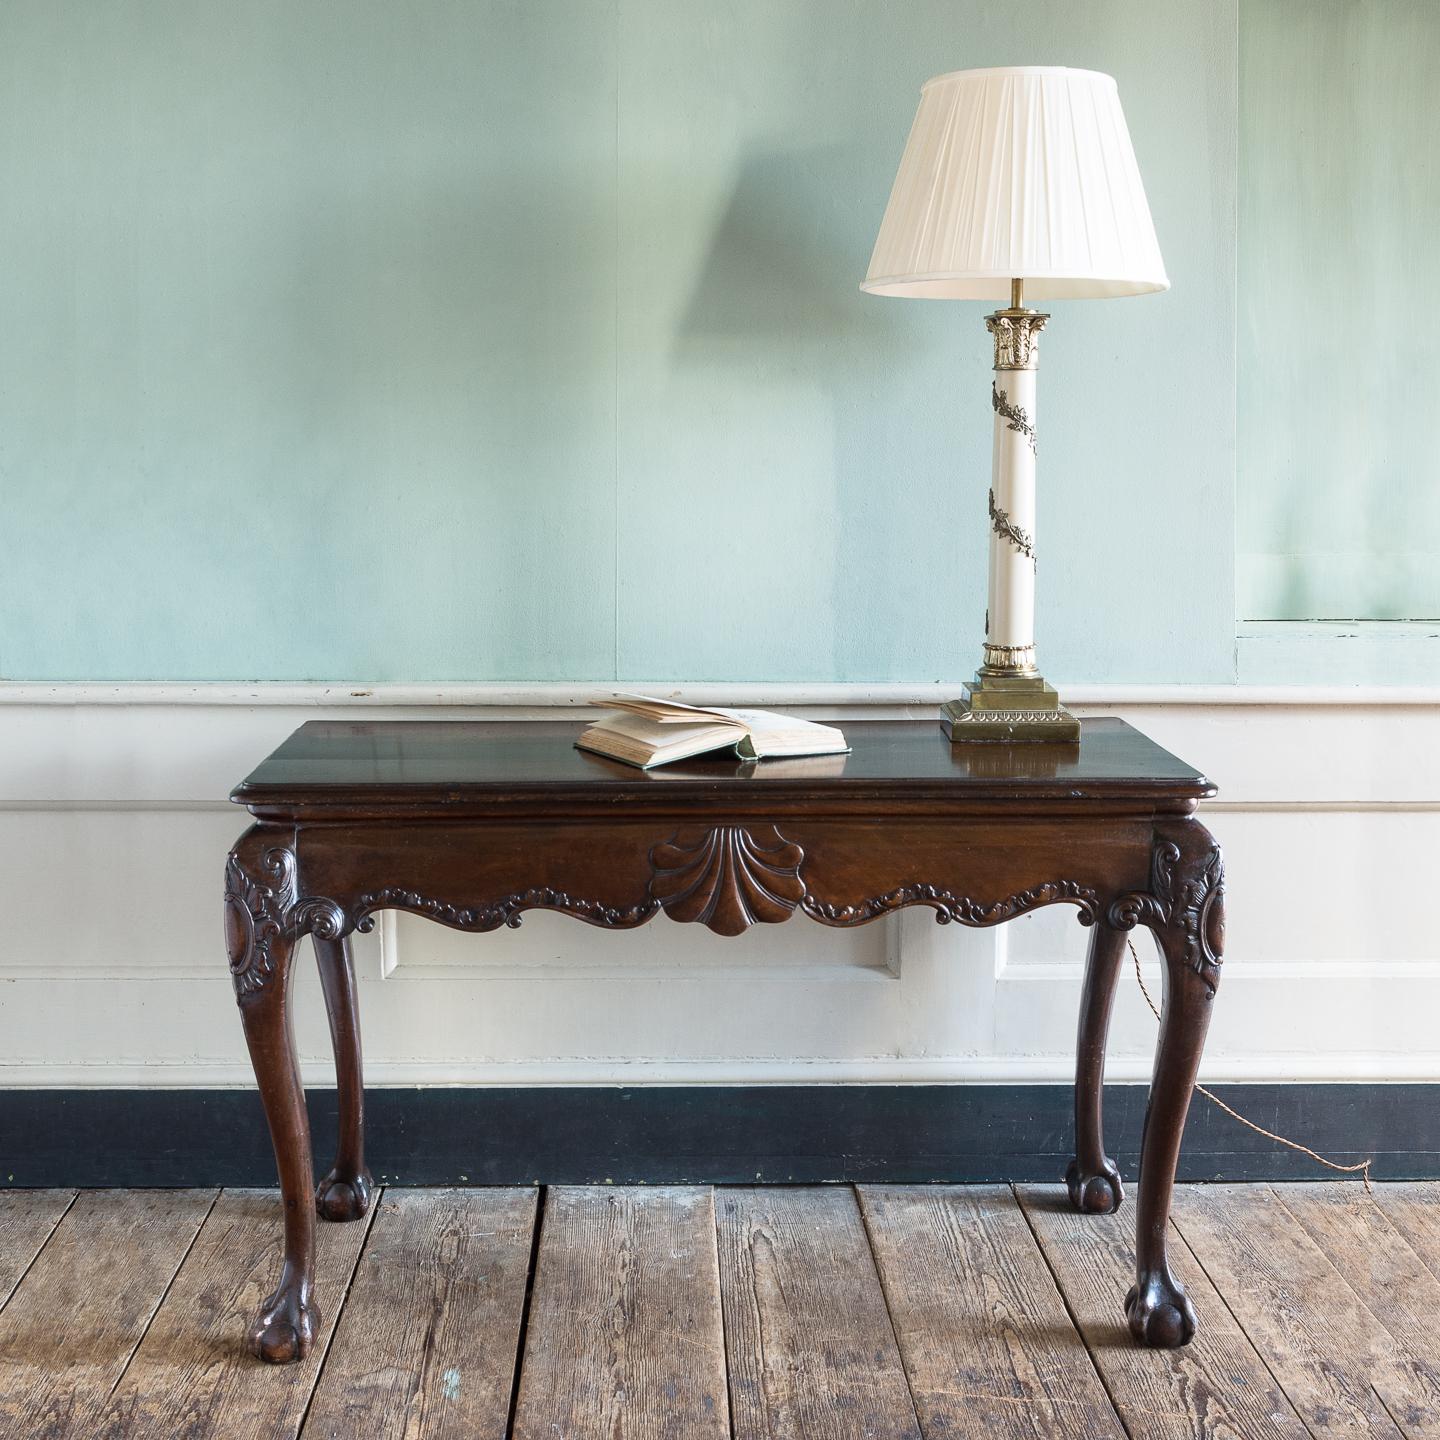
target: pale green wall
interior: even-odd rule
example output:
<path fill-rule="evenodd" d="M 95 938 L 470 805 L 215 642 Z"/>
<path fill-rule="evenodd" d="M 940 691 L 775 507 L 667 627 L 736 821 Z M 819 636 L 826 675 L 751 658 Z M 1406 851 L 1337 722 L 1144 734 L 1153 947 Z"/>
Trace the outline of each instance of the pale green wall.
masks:
<path fill-rule="evenodd" d="M 1247 0 L 1242 9 L 1239 246 L 1238 566 L 1240 615 L 1255 619 L 1440 617 L 1440 240 L 1440 0 Z"/>
<path fill-rule="evenodd" d="M 983 305 L 879 300 L 857 292 L 922 80 L 950 67 L 1061 62 L 1117 74 L 1174 289 L 1160 298 L 1058 304 L 1043 346 L 1040 610 L 1044 667 L 1062 680 L 1217 681 L 1234 676 L 1234 224 L 1238 24 L 1234 1 L 701 0 L 12 0 L 0 10 L 0 670 L 4 678 L 505 678 L 930 679 L 972 669 L 980 639 L 990 424 Z"/>

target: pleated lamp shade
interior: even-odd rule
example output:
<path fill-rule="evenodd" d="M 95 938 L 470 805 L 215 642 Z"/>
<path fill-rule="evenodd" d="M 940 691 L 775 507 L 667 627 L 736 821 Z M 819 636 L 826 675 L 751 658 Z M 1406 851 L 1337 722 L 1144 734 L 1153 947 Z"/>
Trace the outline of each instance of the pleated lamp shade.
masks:
<path fill-rule="evenodd" d="M 955 72 L 931 79 L 922 87 L 921 98 L 862 289 L 875 294 L 1008 301 L 1010 279 L 1024 279 L 1026 301 L 1056 298 L 1107 297 L 1162 291 L 1169 285 L 1114 78 L 1096 72 L 1055 67 L 1016 67 Z"/>

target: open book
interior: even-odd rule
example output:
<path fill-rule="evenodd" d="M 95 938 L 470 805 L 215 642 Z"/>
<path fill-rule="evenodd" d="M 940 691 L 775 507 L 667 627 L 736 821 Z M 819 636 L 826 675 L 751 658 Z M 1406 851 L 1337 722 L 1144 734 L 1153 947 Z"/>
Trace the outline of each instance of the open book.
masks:
<path fill-rule="evenodd" d="M 609 711 L 587 728 L 575 743 L 580 747 L 644 769 L 728 747 L 745 759 L 846 753 L 849 748 L 840 729 L 763 710 L 696 707 L 648 697 L 625 694 L 593 701 Z"/>

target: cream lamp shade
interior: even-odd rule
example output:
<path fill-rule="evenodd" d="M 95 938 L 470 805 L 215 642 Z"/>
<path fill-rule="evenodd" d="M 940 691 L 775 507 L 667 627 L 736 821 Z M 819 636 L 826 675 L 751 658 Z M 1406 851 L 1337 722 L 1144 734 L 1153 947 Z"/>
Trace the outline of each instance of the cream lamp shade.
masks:
<path fill-rule="evenodd" d="M 1097 72 L 1059 67 L 1014 67 L 958 71 L 927 81 L 881 225 L 863 290 L 881 295 L 1007 301 L 1012 279 L 1024 279 L 1026 300 L 1119 296 L 1167 290 L 1169 285 L 1114 78 Z"/>

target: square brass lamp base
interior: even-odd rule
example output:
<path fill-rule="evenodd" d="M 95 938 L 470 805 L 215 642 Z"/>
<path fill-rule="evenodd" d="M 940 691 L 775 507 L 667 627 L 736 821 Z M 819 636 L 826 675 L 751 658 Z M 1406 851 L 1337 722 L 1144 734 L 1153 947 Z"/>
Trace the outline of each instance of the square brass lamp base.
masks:
<path fill-rule="evenodd" d="M 969 743 L 1009 744 L 1016 743 L 1079 743 L 1081 722 L 1060 704 L 1057 693 L 1039 674 L 1025 675 L 990 674 L 982 669 L 965 689 L 962 698 L 942 705 L 941 726 L 954 744 Z"/>

